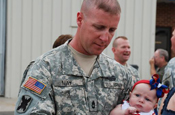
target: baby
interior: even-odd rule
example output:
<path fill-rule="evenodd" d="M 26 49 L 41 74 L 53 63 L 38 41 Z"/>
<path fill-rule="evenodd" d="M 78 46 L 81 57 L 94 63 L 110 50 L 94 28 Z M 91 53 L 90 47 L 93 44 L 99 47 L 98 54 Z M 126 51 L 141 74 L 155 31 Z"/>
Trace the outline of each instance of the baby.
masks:
<path fill-rule="evenodd" d="M 135 83 L 130 94 L 130 96 L 129 101 L 124 101 L 123 105 L 122 106 L 122 114 L 120 111 L 120 115 L 128 115 L 130 114 L 135 115 L 155 115 L 154 109 L 158 106 L 157 105 L 158 99 L 164 95 L 164 93 L 168 93 L 168 87 L 164 85 L 160 84 L 160 80 L 157 74 L 153 75 L 151 80 L 141 80 Z M 115 108 L 111 111 L 110 115 L 119 115 L 119 111 Z"/>

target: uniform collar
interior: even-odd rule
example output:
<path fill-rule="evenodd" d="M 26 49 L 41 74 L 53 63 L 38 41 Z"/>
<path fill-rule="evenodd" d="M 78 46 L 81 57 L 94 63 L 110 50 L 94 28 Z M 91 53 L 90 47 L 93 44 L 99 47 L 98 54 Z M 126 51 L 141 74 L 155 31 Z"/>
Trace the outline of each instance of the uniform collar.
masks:
<path fill-rule="evenodd" d="M 79 66 L 74 57 L 73 56 L 72 52 L 71 51 L 68 47 L 68 43 L 72 40 L 68 40 L 64 45 L 62 49 L 64 56 L 63 54 L 61 60 L 62 70 L 63 74 L 66 74 L 78 76 L 87 76 Z M 95 62 L 94 67 L 92 74 L 92 75 L 97 74 L 99 75 L 95 77 L 108 77 L 113 76 L 110 74 L 114 72 L 113 71 L 109 72 L 109 67 L 110 65 L 107 66 L 106 63 L 109 64 L 104 55 L 102 54 L 97 57 L 97 61 Z"/>

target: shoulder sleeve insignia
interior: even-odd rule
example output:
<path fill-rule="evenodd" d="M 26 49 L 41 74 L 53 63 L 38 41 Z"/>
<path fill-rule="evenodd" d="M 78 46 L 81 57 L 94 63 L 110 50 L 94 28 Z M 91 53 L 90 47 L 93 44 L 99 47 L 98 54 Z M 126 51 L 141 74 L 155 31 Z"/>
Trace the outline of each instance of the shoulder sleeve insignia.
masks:
<path fill-rule="evenodd" d="M 41 94 L 41 93 L 44 89 L 46 86 L 45 84 L 41 82 L 34 78 L 30 77 L 29 77 L 25 84 L 23 86 L 39 94 Z"/>
<path fill-rule="evenodd" d="M 31 97 L 27 95 L 23 95 L 21 99 L 17 108 L 16 108 L 18 113 L 22 113 L 26 111 L 27 110 L 29 106 L 32 101 L 32 98 Z"/>

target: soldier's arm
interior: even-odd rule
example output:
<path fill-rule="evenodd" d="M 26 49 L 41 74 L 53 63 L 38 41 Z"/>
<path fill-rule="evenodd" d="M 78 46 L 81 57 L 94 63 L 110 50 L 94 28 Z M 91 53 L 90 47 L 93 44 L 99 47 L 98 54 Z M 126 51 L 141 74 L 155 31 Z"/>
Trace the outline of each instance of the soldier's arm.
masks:
<path fill-rule="evenodd" d="M 15 115 L 25 115 L 34 114 L 39 115 L 37 114 L 51 115 L 55 114 L 55 109 L 53 91 L 50 81 L 48 80 L 51 75 L 48 69 L 49 67 L 44 64 L 40 64 L 42 63 L 40 62 L 33 64 L 29 71 L 28 72 L 25 79 L 20 88 L 18 98 L 15 109 Z"/>

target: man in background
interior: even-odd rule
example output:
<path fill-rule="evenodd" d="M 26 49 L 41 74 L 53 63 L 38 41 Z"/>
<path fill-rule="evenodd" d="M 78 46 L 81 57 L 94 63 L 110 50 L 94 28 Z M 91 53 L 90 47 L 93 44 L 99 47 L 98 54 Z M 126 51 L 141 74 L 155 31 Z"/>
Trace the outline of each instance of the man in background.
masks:
<path fill-rule="evenodd" d="M 151 75 L 158 74 L 161 82 L 162 82 L 162 79 L 164 74 L 164 70 L 168 62 L 169 56 L 168 57 L 168 52 L 166 50 L 162 49 L 157 49 L 154 54 L 154 56 L 150 59 L 149 64 L 150 62 L 150 73 Z M 154 67 L 157 66 L 157 69 Z"/>
<path fill-rule="evenodd" d="M 119 36 L 113 41 L 113 45 L 112 50 L 114 54 L 114 59 L 119 63 L 122 65 L 128 70 L 129 74 L 130 74 L 138 80 L 139 80 L 139 77 L 138 70 L 131 66 L 132 65 L 127 64 L 128 59 L 129 60 L 131 52 L 129 41 L 127 37 L 123 36 Z"/>

